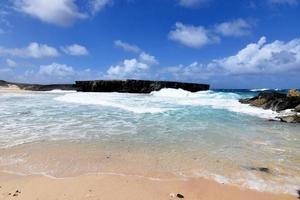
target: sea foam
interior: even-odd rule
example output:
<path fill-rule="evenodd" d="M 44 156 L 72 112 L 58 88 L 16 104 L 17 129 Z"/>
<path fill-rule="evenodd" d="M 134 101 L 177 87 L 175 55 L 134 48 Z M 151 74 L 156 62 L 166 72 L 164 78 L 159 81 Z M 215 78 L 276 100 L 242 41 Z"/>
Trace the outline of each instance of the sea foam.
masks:
<path fill-rule="evenodd" d="M 263 118 L 275 118 L 279 114 L 270 110 L 266 110 L 239 103 L 239 99 L 243 97 L 235 93 L 208 91 L 202 91 L 194 93 L 180 89 L 161 89 L 163 90 L 153 92 L 147 95 L 143 94 L 110 93 L 83 93 L 79 92 L 75 93 L 69 93 L 55 98 L 55 100 L 70 103 L 74 103 L 92 105 L 97 105 L 107 107 L 112 107 L 139 114 L 148 113 L 160 113 L 172 110 L 180 109 L 183 106 L 193 106 L 195 107 L 208 106 L 215 109 L 224 109 L 233 112 L 246 114 Z"/>

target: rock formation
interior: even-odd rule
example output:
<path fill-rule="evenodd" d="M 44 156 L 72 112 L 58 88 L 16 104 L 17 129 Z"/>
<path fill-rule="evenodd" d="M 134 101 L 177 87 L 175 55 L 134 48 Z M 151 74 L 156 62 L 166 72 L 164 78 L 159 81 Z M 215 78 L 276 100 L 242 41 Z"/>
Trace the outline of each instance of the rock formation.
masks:
<path fill-rule="evenodd" d="M 180 88 L 192 92 L 207 90 L 209 89 L 209 85 L 205 84 L 187 83 L 178 82 L 160 81 L 135 80 L 96 80 L 94 81 L 76 81 L 75 85 L 78 91 L 87 92 L 111 92 L 134 93 L 149 93 L 153 91 L 157 91 L 163 88 L 171 88 L 178 89 Z"/>
<path fill-rule="evenodd" d="M 289 90 L 288 94 L 285 94 L 277 92 L 263 92 L 252 98 L 238 100 L 241 102 L 239 103 L 248 104 L 252 106 L 259 107 L 260 107 L 264 109 L 271 109 L 271 110 L 279 112 L 284 110 L 291 109 L 295 112 L 295 114 L 288 116 L 279 117 L 280 120 L 284 122 L 289 122 L 289 123 L 293 122 L 298 123 L 300 122 L 300 118 L 299 114 L 296 113 L 300 111 L 300 92 L 296 90 L 292 89 L 294 90 Z"/>
<path fill-rule="evenodd" d="M 291 115 L 287 116 L 279 117 L 280 121 L 288 123 L 300 123 L 300 116 L 296 114 L 295 115 Z"/>
<path fill-rule="evenodd" d="M 300 97 L 300 91 L 298 91 L 295 89 L 291 89 L 290 91 L 289 89 L 287 96 L 290 97 Z"/>
<path fill-rule="evenodd" d="M 163 88 L 172 88 L 176 89 L 180 88 L 189 91 L 194 92 L 201 91 L 209 89 L 209 85 L 205 84 L 187 83 L 178 82 L 160 81 L 131 80 L 106 80 L 84 81 L 78 81 L 74 84 L 51 84 L 47 85 L 35 84 L 30 84 L 7 82 L 0 79 L 0 86 L 4 87 L 8 87 L 9 85 L 13 85 L 18 87 L 23 90 L 40 91 L 49 91 L 57 89 L 64 90 L 75 90 L 83 92 L 112 92 L 135 93 L 149 93 L 153 91 L 157 91 Z"/>

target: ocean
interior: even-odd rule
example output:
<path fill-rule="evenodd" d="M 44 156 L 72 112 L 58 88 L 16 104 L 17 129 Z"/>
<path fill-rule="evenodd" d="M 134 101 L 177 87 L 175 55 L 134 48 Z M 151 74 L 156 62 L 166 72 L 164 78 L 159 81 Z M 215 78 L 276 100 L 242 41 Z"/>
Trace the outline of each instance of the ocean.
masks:
<path fill-rule="evenodd" d="M 296 124 L 287 124 L 269 120 L 275 119 L 278 113 L 238 103 L 238 99 L 252 97 L 261 90 L 212 90 L 193 93 L 179 89 L 163 89 L 149 94 L 103 93 L 86 93 L 67 91 L 60 91 L 25 93 L 5 93 L 0 95 L 0 171 L 23 175 L 38 174 L 44 175 L 54 178 L 61 178 L 85 174 L 102 173 L 147 177 L 160 182 L 171 178 L 184 180 L 196 177 L 202 177 L 215 180 L 221 183 L 238 185 L 247 188 L 270 192 L 295 194 L 300 185 L 300 126 Z M 268 168 L 267 172 L 258 171 L 259 168 Z"/>

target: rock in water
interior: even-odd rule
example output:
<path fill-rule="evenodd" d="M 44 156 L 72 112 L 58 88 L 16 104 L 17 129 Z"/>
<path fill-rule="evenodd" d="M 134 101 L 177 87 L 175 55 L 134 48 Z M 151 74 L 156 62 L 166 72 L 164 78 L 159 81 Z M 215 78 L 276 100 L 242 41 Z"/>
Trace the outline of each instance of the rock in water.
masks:
<path fill-rule="evenodd" d="M 295 89 L 290 89 L 288 92 L 287 96 L 290 97 L 300 97 L 300 91 L 299 91 Z"/>
<path fill-rule="evenodd" d="M 294 111 L 296 112 L 300 112 L 300 103 L 299 105 L 295 107 Z"/>
<path fill-rule="evenodd" d="M 293 109 L 294 112 L 300 112 L 300 92 L 296 90 L 289 90 L 289 92 L 287 95 L 282 93 L 274 92 L 263 92 L 252 98 L 242 99 L 239 100 L 240 103 L 247 104 L 265 109 L 270 109 L 278 112 L 289 109 Z M 288 116 L 278 117 L 279 120 L 283 122 L 294 123 L 300 123 L 300 116 L 295 113 Z"/>
<path fill-rule="evenodd" d="M 300 123 L 300 116 L 298 115 L 290 115 L 292 116 L 287 116 L 279 117 L 279 118 L 282 122 L 291 123 Z"/>
<path fill-rule="evenodd" d="M 153 91 L 157 91 L 166 88 L 183 89 L 192 92 L 207 90 L 209 89 L 209 85 L 205 84 L 187 83 L 180 82 L 162 81 L 135 80 L 105 80 L 83 81 L 76 81 L 75 85 L 79 92 L 110 92 L 133 93 L 150 93 Z"/>
<path fill-rule="evenodd" d="M 300 104 L 300 97 L 294 96 L 288 96 L 284 94 L 276 92 L 264 92 L 260 93 L 256 96 L 252 98 L 238 100 L 241 101 L 239 102 L 245 104 L 249 104 L 252 106 L 260 107 L 264 109 L 270 109 L 274 111 L 280 111 L 288 109 L 293 109 Z"/>

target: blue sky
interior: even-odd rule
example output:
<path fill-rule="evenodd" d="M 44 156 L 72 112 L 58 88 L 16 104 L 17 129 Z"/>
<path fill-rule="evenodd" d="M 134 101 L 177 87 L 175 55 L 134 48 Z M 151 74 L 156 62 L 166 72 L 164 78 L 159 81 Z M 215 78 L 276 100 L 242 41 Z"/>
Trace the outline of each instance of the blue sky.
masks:
<path fill-rule="evenodd" d="M 183 0 L 50 0 L 2 0 L 0 4 L 0 79 L 22 82 L 47 83 L 70 83 L 75 80 L 98 79 L 123 79 L 128 78 L 170 80 L 209 83 L 214 88 L 288 88 L 293 87 L 300 88 L 300 0 L 294 0 Z"/>

